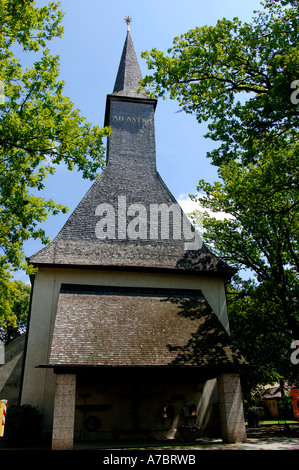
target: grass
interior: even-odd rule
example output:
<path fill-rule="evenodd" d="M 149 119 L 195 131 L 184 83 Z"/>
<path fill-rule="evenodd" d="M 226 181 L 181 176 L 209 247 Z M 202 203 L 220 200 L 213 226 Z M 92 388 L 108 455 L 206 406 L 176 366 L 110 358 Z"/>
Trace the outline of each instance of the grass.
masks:
<path fill-rule="evenodd" d="M 261 419 L 260 424 L 270 425 L 273 424 L 286 424 L 284 423 L 291 424 L 299 424 L 299 422 L 296 420 L 290 420 L 278 419 L 276 420 L 262 420 Z"/>

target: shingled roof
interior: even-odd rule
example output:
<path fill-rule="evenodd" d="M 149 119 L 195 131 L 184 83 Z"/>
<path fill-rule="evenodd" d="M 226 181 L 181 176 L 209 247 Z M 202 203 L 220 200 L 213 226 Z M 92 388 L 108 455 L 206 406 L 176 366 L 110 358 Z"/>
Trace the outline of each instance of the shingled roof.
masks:
<path fill-rule="evenodd" d="M 181 366 L 214 367 L 237 366 L 247 363 L 233 344 L 229 336 L 201 292 L 180 290 L 108 287 L 94 286 L 62 285 L 59 298 L 49 362 L 49 366 Z"/>
<path fill-rule="evenodd" d="M 128 31 L 113 92 L 107 96 L 106 117 L 106 124 L 111 125 L 112 133 L 108 140 L 107 163 L 102 175 L 97 179 L 71 215 L 62 229 L 53 242 L 29 258 L 29 262 L 36 266 L 72 266 L 143 270 L 165 270 L 215 274 L 227 278 L 231 277 L 233 270 L 211 252 L 202 242 L 195 232 L 191 234 L 196 243 L 186 243 L 184 227 L 188 226 L 191 233 L 192 226 L 181 209 L 180 227 L 178 236 L 178 223 L 170 211 L 169 226 L 169 237 L 162 233 L 161 222 L 157 217 L 154 223 L 150 213 L 153 207 L 163 207 L 169 209 L 178 203 L 163 181 L 156 168 L 156 159 L 154 117 L 156 101 L 137 93 L 138 83 L 141 78 L 141 74 L 131 37 Z M 96 233 L 99 225 L 107 216 L 107 226 L 112 223 L 113 235 L 104 237 Z M 126 226 L 126 234 L 120 233 L 120 222 Z M 108 218 L 104 207 L 112 210 Z M 144 210 L 143 219 L 140 219 L 140 209 Z M 129 237 L 129 228 L 133 229 Z M 151 236 L 156 231 L 157 236 Z M 154 224 L 160 224 L 158 228 Z"/>
<path fill-rule="evenodd" d="M 136 54 L 135 50 L 129 30 L 128 29 L 127 35 L 123 49 L 118 71 L 115 83 L 113 93 L 120 96 L 127 96 L 140 98 L 141 97 L 146 97 L 145 92 L 137 93 L 138 86 L 142 76 Z"/>

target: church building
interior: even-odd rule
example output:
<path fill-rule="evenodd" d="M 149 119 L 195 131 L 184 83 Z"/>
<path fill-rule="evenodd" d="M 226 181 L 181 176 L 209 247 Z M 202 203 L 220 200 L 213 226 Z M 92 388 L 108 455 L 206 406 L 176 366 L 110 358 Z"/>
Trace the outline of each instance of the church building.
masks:
<path fill-rule="evenodd" d="M 52 449 L 72 449 L 75 442 L 87 440 L 95 442 L 136 439 L 178 439 L 181 425 L 196 424 L 202 436 L 221 436 L 224 442 L 244 442 L 246 437 L 240 379 L 240 373 L 245 361 L 230 339 L 225 286 L 233 274 L 233 270 L 206 247 L 158 173 L 156 165 L 155 122 L 156 101 L 137 91 L 142 77 L 130 33 L 128 29 L 113 92 L 106 97 L 105 123 L 112 131 L 107 143 L 106 166 L 100 177 L 94 182 L 54 240 L 47 246 L 28 259 L 39 270 L 32 281 L 32 300 L 27 336 L 20 403 L 36 406 L 42 411 L 44 435 L 51 437 Z"/>

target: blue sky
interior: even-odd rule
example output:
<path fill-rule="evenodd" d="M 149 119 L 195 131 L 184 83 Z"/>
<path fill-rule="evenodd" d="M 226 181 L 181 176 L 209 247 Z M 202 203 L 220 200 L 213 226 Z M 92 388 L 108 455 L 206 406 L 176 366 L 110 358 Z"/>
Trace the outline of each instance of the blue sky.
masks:
<path fill-rule="evenodd" d="M 259 0 L 207 0 L 149 0 L 145 2 L 138 0 L 115 0 L 111 2 L 103 2 L 99 0 L 61 0 L 61 9 L 65 12 L 63 38 L 50 41 L 48 46 L 52 54 L 60 56 L 60 76 L 65 82 L 64 92 L 92 125 L 103 126 L 106 99 L 106 95 L 112 92 L 126 34 L 125 16 L 133 18 L 130 30 L 143 76 L 147 73 L 146 63 L 140 56 L 141 52 L 155 48 L 165 52 L 172 44 L 173 38 L 180 35 L 197 26 L 213 25 L 221 18 L 231 19 L 237 16 L 244 21 L 251 21 L 254 10 L 261 9 Z M 189 193 L 195 193 L 198 180 L 203 179 L 212 182 L 217 178 L 216 169 L 206 157 L 206 152 L 213 148 L 213 144 L 202 137 L 206 131 L 205 126 L 197 124 L 195 117 L 178 111 L 177 102 L 169 100 L 159 100 L 155 117 L 157 160 L 157 168 L 163 179 L 177 200 L 185 199 Z M 50 198 L 67 206 L 70 210 L 67 215 L 51 216 L 43 226 L 51 240 L 54 238 L 91 185 L 90 181 L 84 180 L 77 171 L 69 172 L 62 166 L 57 171 L 55 175 L 47 179 L 45 189 L 40 195 L 46 198 Z M 36 252 L 43 247 L 38 241 L 27 241 L 24 246 L 26 257 Z M 35 2 L 39 6 L 45 5 L 47 1 L 39 0 Z M 22 273 L 18 273 L 17 278 L 28 281 Z"/>

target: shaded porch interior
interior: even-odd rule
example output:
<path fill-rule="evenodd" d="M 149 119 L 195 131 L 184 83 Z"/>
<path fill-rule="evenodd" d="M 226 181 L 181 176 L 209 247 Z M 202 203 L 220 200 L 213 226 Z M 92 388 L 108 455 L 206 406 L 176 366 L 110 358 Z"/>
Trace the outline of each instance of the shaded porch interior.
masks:
<path fill-rule="evenodd" d="M 132 368 L 115 368 L 79 371 L 76 375 L 76 391 L 74 425 L 74 442 L 140 440 L 165 439 L 180 439 L 179 427 L 186 424 L 194 424 L 199 427 L 201 436 L 212 437 L 221 437 L 217 388 L 217 382 L 196 368 L 192 371 L 178 368 Z"/>

